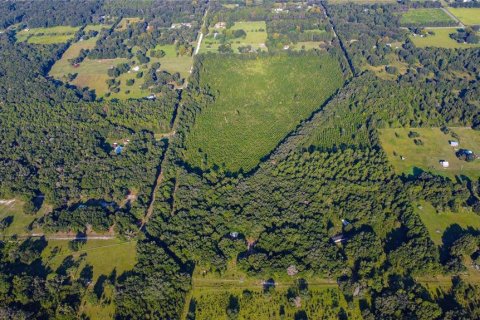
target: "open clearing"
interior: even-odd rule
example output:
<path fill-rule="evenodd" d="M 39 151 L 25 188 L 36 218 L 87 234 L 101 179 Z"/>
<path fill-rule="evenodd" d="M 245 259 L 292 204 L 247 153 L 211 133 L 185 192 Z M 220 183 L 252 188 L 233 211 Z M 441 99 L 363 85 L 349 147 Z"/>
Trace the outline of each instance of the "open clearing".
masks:
<path fill-rule="evenodd" d="M 266 51 L 265 43 L 267 39 L 266 26 L 265 21 L 243 21 L 237 22 L 229 29 L 231 31 L 243 29 L 247 35 L 243 38 L 237 38 L 228 40 L 234 53 L 239 53 L 238 48 L 250 45 L 254 50 L 259 49 Z M 214 36 L 215 32 L 221 33 L 223 29 L 216 30 L 211 26 L 210 32 L 205 38 L 201 46 L 200 53 L 211 52 L 218 52 L 218 48 L 220 43 Z"/>
<path fill-rule="evenodd" d="M 386 3 L 396 3 L 396 0 L 328 0 L 326 1 L 330 4 L 342 4 L 346 3 L 365 4 Z"/>
<path fill-rule="evenodd" d="M 75 34 L 81 27 L 61 26 L 55 26 L 57 27 L 41 28 L 37 28 L 25 29 L 17 32 L 16 36 L 18 42 L 22 42 L 26 41 L 33 44 L 45 44 L 64 43 L 73 38 Z"/>
<path fill-rule="evenodd" d="M 409 36 L 417 48 L 418 47 L 423 48 L 428 47 L 451 48 L 451 49 L 458 48 L 465 48 L 480 47 L 480 43 L 478 44 L 474 44 L 460 43 L 450 37 L 449 35 L 456 32 L 457 28 L 432 29 L 431 29 L 426 28 L 426 30 L 432 31 L 436 34 L 421 38 L 423 37 L 417 36 Z"/>
<path fill-rule="evenodd" d="M 229 319 L 226 311 L 229 305 L 235 302 L 238 303 L 238 313 L 239 319 L 256 319 L 260 320 L 275 319 L 338 319 L 343 317 L 350 319 L 361 319 L 358 304 L 354 304 L 356 308 L 350 309 L 345 299 L 338 288 L 311 289 L 308 291 L 308 295 L 299 295 L 296 301 L 297 307 L 289 299 L 286 289 L 273 289 L 272 292 L 264 293 L 262 288 L 250 289 L 215 290 L 203 289 L 194 289 L 192 295 L 190 306 L 195 310 L 195 319 L 199 320 L 222 319 Z M 195 309 L 191 306 L 195 305 Z"/>
<path fill-rule="evenodd" d="M 98 97 L 104 97 L 109 90 L 106 82 L 109 78 L 107 70 L 122 63 L 134 61 L 140 68 L 139 72 L 146 73 L 152 64 L 160 61 L 161 69 L 172 73 L 179 72 L 183 78 L 187 78 L 194 59 L 190 56 L 177 56 L 175 46 L 173 45 L 157 46 L 156 50 L 164 50 L 166 54 L 163 58 L 151 58 L 149 63 L 142 65 L 139 64 L 137 58 L 133 58 L 129 60 L 125 58 L 107 59 L 93 59 L 87 58 L 76 67 L 72 66 L 68 60 L 77 57 L 81 49 L 90 49 L 95 48 L 97 37 L 74 43 L 54 65 L 49 74 L 58 79 L 72 84 L 81 88 L 86 87 L 95 90 Z M 151 92 L 147 89 L 141 89 L 140 87 L 144 80 L 135 78 L 137 73 L 132 71 L 121 75 L 116 79 L 120 81 L 120 92 L 116 93 L 111 93 L 109 99 L 118 98 L 118 99 L 141 98 L 148 96 Z M 67 74 L 78 74 L 74 80 L 69 82 L 67 78 Z M 126 85 L 127 79 L 134 79 L 135 83 L 131 86 Z"/>
<path fill-rule="evenodd" d="M 239 319 L 281 319 L 283 314 L 283 319 L 337 319 L 343 315 L 350 319 L 361 319 L 359 306 L 357 299 L 349 306 L 334 280 L 304 278 L 298 275 L 293 277 L 285 275 L 279 279 L 273 280 L 275 288 L 265 293 L 263 283 L 265 279 L 250 277 L 237 269 L 235 264 L 232 260 L 222 276 L 212 273 L 202 274 L 196 270 L 193 275 L 192 282 L 193 289 L 190 295 L 190 304 L 185 307 L 191 310 L 185 310 L 184 319 L 187 312 L 194 313 L 197 320 L 218 319 L 228 319 L 226 311 L 232 300 L 238 299 Z M 307 290 L 303 293 L 299 291 L 295 281 L 303 279 Z M 289 289 L 297 290 L 296 294 L 287 295 Z M 296 297 L 300 297 L 294 304 L 292 300 Z M 307 317 L 299 317 L 306 314 Z"/>
<path fill-rule="evenodd" d="M 452 8 L 450 7 L 446 9 L 451 12 L 454 16 L 458 18 L 463 24 L 468 25 L 480 25 L 480 8 Z"/>
<path fill-rule="evenodd" d="M 61 241 L 49 240 L 46 248 L 42 253 L 42 259 L 46 265 L 55 270 L 61 266 L 63 262 L 71 256 L 76 260 L 81 261 L 78 267 L 73 269 L 74 277 L 77 278 L 85 266 L 90 265 L 93 270 L 93 280 L 91 285 L 88 289 L 91 295 L 99 279 L 103 281 L 114 273 L 117 277 L 132 269 L 136 262 L 136 241 L 123 241 L 116 238 L 111 240 L 89 240 L 76 252 L 71 251 L 68 246 L 68 241 Z M 103 290 L 103 297 L 101 301 L 94 303 L 84 297 L 81 309 L 90 319 L 94 320 L 113 319 L 115 314 L 114 295 L 113 286 L 107 285 Z"/>
<path fill-rule="evenodd" d="M 20 200 L 16 199 L 7 199 L 9 200 L 2 199 L 0 203 L 0 221 L 8 221 L 8 226 L 4 231 L 0 230 L 0 235 L 12 236 L 15 235 L 25 235 L 29 233 L 27 228 L 35 219 L 40 217 L 46 214 L 51 210 L 50 206 L 44 204 L 40 210 L 36 214 L 32 215 L 25 214 L 23 210 L 24 202 Z"/>
<path fill-rule="evenodd" d="M 407 13 L 403 14 L 400 21 L 402 25 L 432 26 L 439 23 L 455 25 L 455 21 L 446 13 L 442 9 L 436 8 L 429 8 L 427 9 L 410 9 Z"/>
<path fill-rule="evenodd" d="M 415 211 L 419 214 L 420 218 L 427 228 L 430 236 L 435 244 L 442 245 L 442 238 L 446 230 L 453 225 L 458 225 L 464 229 L 471 227 L 476 229 L 480 229 L 480 216 L 470 211 L 467 211 L 463 209 L 456 213 L 448 212 L 437 212 L 435 208 L 428 202 L 422 201 L 415 207 Z"/>
<path fill-rule="evenodd" d="M 396 129 L 383 129 L 379 130 L 380 140 L 390 162 L 393 166 L 397 174 L 414 174 L 418 169 L 449 177 L 453 179 L 456 175 L 464 175 L 474 179 L 480 178 L 480 160 L 478 159 L 471 162 L 460 160 L 456 157 L 454 148 L 449 145 L 450 140 L 458 141 L 449 134 L 445 134 L 438 128 L 398 128 Z M 451 130 L 460 136 L 458 148 L 469 149 L 476 153 L 480 153 L 480 132 L 467 128 L 453 128 Z M 413 138 L 407 137 L 410 131 L 417 132 L 420 136 L 414 139 L 420 139 L 424 145 L 416 145 Z M 449 162 L 449 168 L 443 168 L 438 161 L 445 160 Z M 404 161 L 400 158 L 405 157 Z"/>
<path fill-rule="evenodd" d="M 209 87 L 210 92 L 215 95 L 215 101 L 199 113 L 186 142 L 186 158 L 192 165 L 203 168 L 211 167 L 215 165 L 224 166 L 228 171 L 251 170 L 266 155 L 292 130 L 304 119 L 321 106 L 344 82 L 339 62 L 327 53 L 320 55 L 294 56 L 280 55 L 247 59 L 235 59 L 230 56 L 209 56 L 203 63 L 200 80 L 200 86 Z"/>

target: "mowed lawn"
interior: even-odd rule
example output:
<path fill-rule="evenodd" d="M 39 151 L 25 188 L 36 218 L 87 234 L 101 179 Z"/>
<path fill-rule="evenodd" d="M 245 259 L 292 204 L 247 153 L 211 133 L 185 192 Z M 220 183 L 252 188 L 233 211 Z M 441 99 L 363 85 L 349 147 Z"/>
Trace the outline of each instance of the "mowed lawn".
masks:
<path fill-rule="evenodd" d="M 437 212 L 435 208 L 428 202 L 422 201 L 415 208 L 415 210 L 419 215 L 422 221 L 425 225 L 433 242 L 438 245 L 442 245 L 442 238 L 446 229 L 456 224 L 463 229 L 472 228 L 479 230 L 480 228 L 480 216 L 472 212 L 461 209 L 460 212 L 455 213 L 449 212 Z"/>
<path fill-rule="evenodd" d="M 480 176 L 480 159 L 469 162 L 460 160 L 456 157 L 454 148 L 449 145 L 449 140 L 457 140 L 449 135 L 444 134 L 439 128 L 399 128 L 397 129 L 385 129 L 379 130 L 380 140 L 390 162 L 393 166 L 397 174 L 413 174 L 416 168 L 453 178 L 457 175 L 464 175 L 477 180 Z M 476 153 L 480 153 L 480 132 L 467 128 L 455 128 L 451 130 L 460 136 L 460 143 L 459 148 L 470 149 Z M 419 139 L 425 144 L 421 145 L 416 145 L 413 138 L 408 137 L 409 130 L 416 132 L 421 136 L 415 139 Z M 444 169 L 440 164 L 440 160 L 445 160 L 449 162 L 450 166 Z M 401 160 L 402 155 L 406 160 Z"/>
<path fill-rule="evenodd" d="M 457 28 L 446 28 L 444 29 L 429 29 L 436 34 L 421 38 L 422 37 L 417 36 L 417 37 L 410 36 L 411 41 L 412 40 L 416 47 L 424 48 L 428 47 L 451 48 L 449 49 L 461 48 L 465 48 L 480 47 L 480 44 L 476 44 L 458 43 L 455 39 L 450 38 L 450 34 L 457 32 Z"/>
<path fill-rule="evenodd" d="M 81 27 L 61 26 L 55 26 L 57 27 L 42 28 L 38 28 L 24 29 L 17 32 L 16 36 L 18 42 L 26 41 L 33 44 L 45 44 L 64 43 L 73 38 L 75 34 Z"/>
<path fill-rule="evenodd" d="M 248 171 L 258 164 L 261 158 L 271 152 L 280 141 L 304 119 L 321 106 L 344 82 L 339 62 L 327 53 L 320 55 L 294 56 L 280 55 L 247 59 L 234 58 L 230 56 L 208 56 L 201 67 L 200 83 L 201 87 L 209 87 L 210 92 L 215 95 L 215 101 L 210 105 L 206 106 L 198 116 L 186 142 L 186 160 L 196 167 L 207 168 L 215 165 L 222 166 L 233 172 L 241 169 Z"/>
<path fill-rule="evenodd" d="M 455 21 L 446 13 L 442 9 L 436 8 L 428 8 L 426 9 L 410 9 L 407 13 L 403 14 L 400 20 L 401 24 L 405 25 L 409 25 L 430 26 L 434 25 L 437 23 L 450 23 L 455 26 Z"/>
<path fill-rule="evenodd" d="M 453 8 L 449 7 L 448 10 L 449 11 L 460 20 L 463 24 L 468 25 L 480 25 L 480 8 Z"/>

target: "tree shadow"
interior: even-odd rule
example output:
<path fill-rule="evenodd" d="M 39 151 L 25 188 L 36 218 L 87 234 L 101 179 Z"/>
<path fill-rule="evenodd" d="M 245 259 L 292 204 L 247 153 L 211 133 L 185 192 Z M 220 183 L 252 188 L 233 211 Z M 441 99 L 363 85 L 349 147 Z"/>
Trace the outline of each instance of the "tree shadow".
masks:
<path fill-rule="evenodd" d="M 108 279 L 107 276 L 103 275 L 101 275 L 96 282 L 93 289 L 94 294 L 96 295 L 99 300 L 102 296 L 104 291 L 105 284 Z"/>
<path fill-rule="evenodd" d="M 308 320 L 308 318 L 307 314 L 304 310 L 300 310 L 296 312 L 294 316 L 294 320 Z"/>

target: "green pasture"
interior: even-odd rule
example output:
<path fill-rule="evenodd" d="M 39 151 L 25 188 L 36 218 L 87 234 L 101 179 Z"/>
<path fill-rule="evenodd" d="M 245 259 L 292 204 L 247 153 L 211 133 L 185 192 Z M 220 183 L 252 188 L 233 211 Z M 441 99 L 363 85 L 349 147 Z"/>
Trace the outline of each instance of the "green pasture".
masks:
<path fill-rule="evenodd" d="M 93 25 L 87 25 L 84 29 L 85 32 L 91 31 L 91 30 L 99 32 L 103 30 L 103 29 L 107 29 L 111 27 L 111 25 L 103 24 L 95 24 Z"/>
<path fill-rule="evenodd" d="M 455 40 L 449 37 L 449 35 L 456 32 L 457 28 L 431 29 L 426 29 L 435 33 L 434 35 L 430 35 L 422 38 L 422 37 L 410 35 L 410 39 L 412 40 L 416 47 L 424 48 L 427 47 L 434 47 L 455 49 L 458 48 L 465 48 L 480 47 L 480 44 L 475 44 L 459 43 Z"/>
<path fill-rule="evenodd" d="M 236 53 L 238 53 L 238 48 L 244 46 L 250 45 L 254 49 L 260 49 L 266 52 L 267 48 L 265 45 L 266 39 L 267 41 L 266 25 L 265 21 L 239 21 L 234 24 L 229 30 L 236 30 L 243 29 L 246 33 L 246 37 L 242 38 L 232 39 L 227 42 L 231 44 L 232 49 Z M 209 33 L 202 42 L 200 51 L 201 53 L 210 52 L 218 52 L 218 47 L 221 43 L 216 39 L 214 37 L 214 31 L 213 26 Z M 222 30 L 218 30 L 215 32 L 222 32 Z"/>
<path fill-rule="evenodd" d="M 22 42 L 27 41 L 34 44 L 45 44 L 64 43 L 73 38 L 74 34 L 81 28 L 79 27 L 63 26 L 55 26 L 57 27 L 41 28 L 28 28 L 18 31 L 16 35 L 18 42 Z"/>
<path fill-rule="evenodd" d="M 0 203 L 0 221 L 10 221 L 10 222 L 7 228 L 3 230 L 0 230 L 0 235 L 12 236 L 13 235 L 25 235 L 29 233 L 27 229 L 30 224 L 36 219 L 46 214 L 51 210 L 50 206 L 44 204 L 40 210 L 34 215 L 25 214 L 23 208 L 25 202 L 18 199 L 2 199 Z"/>
<path fill-rule="evenodd" d="M 468 25 L 480 25 L 480 8 L 454 8 L 450 7 L 446 9 L 449 11 L 463 23 L 463 24 Z"/>
<path fill-rule="evenodd" d="M 446 212 L 438 212 L 429 202 L 421 201 L 415 208 L 415 210 L 419 215 L 422 221 L 425 225 L 433 242 L 438 245 L 442 245 L 442 237 L 445 231 L 451 226 L 456 224 L 465 229 L 470 227 L 475 229 L 480 230 L 480 216 L 470 211 L 462 209 L 458 213 Z"/>
<path fill-rule="evenodd" d="M 455 149 L 448 144 L 450 140 L 458 141 L 449 134 L 445 134 L 438 128 L 397 128 L 395 129 L 383 129 L 379 130 L 379 135 L 382 146 L 390 162 L 393 166 L 397 174 L 415 174 L 415 168 L 449 177 L 453 179 L 456 175 L 464 175 L 474 179 L 480 178 L 480 159 L 469 162 L 458 159 L 455 154 Z M 476 153 L 480 153 L 480 132 L 467 128 L 451 128 L 452 131 L 459 135 L 459 148 L 470 149 Z M 416 145 L 413 138 L 408 137 L 409 131 L 417 132 L 420 136 L 415 139 L 420 139 L 424 145 Z M 440 160 L 445 160 L 449 162 L 449 168 L 444 168 L 439 164 Z M 400 159 L 403 155 L 404 160 Z"/>
<path fill-rule="evenodd" d="M 156 62 L 160 62 L 162 69 L 172 73 L 179 72 L 183 78 L 188 78 L 193 61 L 192 56 L 177 56 L 175 46 L 171 45 L 157 46 L 156 50 L 164 50 L 167 56 L 160 58 L 150 58 L 150 63 L 143 65 L 139 65 L 136 58 L 129 60 L 125 58 L 107 59 L 91 59 L 87 58 L 77 67 L 72 66 L 68 60 L 77 57 L 82 49 L 92 49 L 96 46 L 97 37 L 74 43 L 53 66 L 49 74 L 58 79 L 67 82 L 67 75 L 77 73 L 77 77 L 70 83 L 79 87 L 87 87 L 94 90 L 99 97 L 103 97 L 109 90 L 106 82 L 109 78 L 107 70 L 119 64 L 134 61 L 140 68 L 139 72 L 147 72 L 150 65 Z M 115 98 L 119 99 L 140 98 L 147 97 L 150 93 L 149 89 L 145 90 L 140 88 L 143 83 L 143 78 L 137 79 L 136 72 L 132 70 L 119 76 L 116 80 L 120 80 L 120 92 L 116 93 L 111 93 L 109 99 Z M 131 86 L 126 85 L 127 79 L 134 79 L 135 83 Z"/>
<path fill-rule="evenodd" d="M 234 58 L 230 56 L 209 56 L 201 66 L 200 86 L 209 87 L 216 100 L 201 112 L 187 137 L 185 159 L 194 166 L 206 168 L 216 165 L 225 167 L 228 171 L 250 170 L 266 155 L 292 130 L 304 119 L 321 106 L 342 84 L 344 80 L 338 60 L 327 54 L 318 55 L 296 56 L 280 55 L 247 59 Z"/>
<path fill-rule="evenodd" d="M 424 9 L 411 9 L 407 12 L 402 15 L 400 20 L 401 24 L 405 25 L 409 25 L 430 26 L 436 23 L 450 23 L 455 24 L 455 21 L 446 13 L 442 9 L 436 8 L 428 8 Z"/>
<path fill-rule="evenodd" d="M 76 252 L 71 251 L 68 246 L 69 241 L 61 240 L 48 240 L 48 245 L 42 253 L 42 261 L 53 270 L 57 270 L 68 257 L 72 256 L 74 260 L 79 262 L 79 266 L 70 270 L 75 278 L 79 277 L 80 273 L 86 265 L 90 265 L 93 269 L 93 279 L 92 284 L 87 290 L 87 294 L 83 299 L 81 311 L 94 320 L 113 319 L 115 310 L 114 299 L 114 291 L 111 285 L 106 286 L 103 293 L 105 298 L 100 301 L 92 302 L 87 296 L 93 294 L 93 289 L 100 277 L 109 277 L 115 272 L 117 277 L 132 269 L 136 262 L 136 241 L 125 241 L 117 239 L 110 240 L 89 240 Z"/>
<path fill-rule="evenodd" d="M 361 315 L 357 300 L 349 306 L 343 295 L 336 286 L 331 288 L 310 289 L 302 294 L 302 293 L 290 298 L 286 288 L 275 288 L 267 292 L 263 291 L 262 286 L 248 289 L 234 289 L 226 290 L 211 288 L 206 289 L 194 288 L 189 305 L 191 310 L 195 315 L 196 320 L 208 320 L 212 319 L 225 320 L 229 319 L 227 313 L 227 309 L 232 301 L 236 301 L 238 305 L 238 319 L 254 319 L 258 320 L 279 319 L 361 319 Z"/>

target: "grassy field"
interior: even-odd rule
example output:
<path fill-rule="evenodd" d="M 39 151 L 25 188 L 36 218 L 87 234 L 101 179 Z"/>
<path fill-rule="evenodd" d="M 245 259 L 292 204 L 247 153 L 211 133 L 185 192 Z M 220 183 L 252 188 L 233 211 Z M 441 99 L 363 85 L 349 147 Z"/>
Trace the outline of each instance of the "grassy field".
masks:
<path fill-rule="evenodd" d="M 438 8 L 429 8 L 427 9 L 410 9 L 407 13 L 403 14 L 400 20 L 401 24 L 406 25 L 432 26 L 436 23 L 451 23 L 455 26 L 455 21 L 446 13 L 442 10 Z"/>
<path fill-rule="evenodd" d="M 246 37 L 244 38 L 233 39 L 229 41 L 234 52 L 238 54 L 238 48 L 244 46 L 250 45 L 254 49 L 260 49 L 266 51 L 265 43 L 267 39 L 266 27 L 266 23 L 263 21 L 243 21 L 237 22 L 228 30 L 236 30 L 243 29 L 246 33 Z M 212 26 L 209 34 L 205 38 L 201 46 L 200 53 L 211 52 L 218 52 L 218 48 L 220 44 L 219 41 L 214 38 L 214 33 L 215 31 Z M 221 30 L 217 30 L 217 32 L 221 32 Z"/>
<path fill-rule="evenodd" d="M 455 49 L 456 48 L 465 48 L 480 47 L 480 44 L 475 44 L 459 43 L 455 40 L 449 37 L 449 35 L 456 32 L 457 28 L 447 28 L 443 29 L 429 29 L 435 33 L 435 35 L 432 35 L 422 38 L 418 36 L 415 37 L 411 35 L 410 38 L 412 40 L 416 47 L 424 48 L 427 47 L 435 47 Z M 425 29 L 429 30 L 428 28 Z"/>
<path fill-rule="evenodd" d="M 20 31 L 16 34 L 18 42 L 28 41 L 29 43 L 38 44 L 45 44 L 64 43 L 73 38 L 74 34 L 81 28 L 79 27 L 63 26 L 55 26 L 57 27 L 41 28 L 37 28 L 25 29 Z"/>
<path fill-rule="evenodd" d="M 227 170 L 234 171 L 240 170 L 249 171 L 285 137 L 287 133 L 294 129 L 300 121 L 306 118 L 342 85 L 343 78 L 338 61 L 327 54 L 319 56 L 305 56 L 291 57 L 281 55 L 244 60 L 221 56 L 206 58 L 201 72 L 200 85 L 210 87 L 216 98 L 214 103 L 208 106 L 199 114 L 186 142 L 187 149 L 185 157 L 192 165 L 204 168 L 224 164 Z"/>
<path fill-rule="evenodd" d="M 297 306 L 288 298 L 286 289 L 274 289 L 272 292 L 264 293 L 261 288 L 244 289 L 246 291 L 239 289 L 226 290 L 204 289 L 194 289 L 190 303 L 190 306 L 195 306 L 195 320 L 225 319 L 229 319 L 226 311 L 232 298 L 237 299 L 239 308 L 238 319 L 254 319 L 258 320 L 277 319 L 361 319 L 360 311 L 356 303 L 355 308 L 350 309 L 345 299 L 338 288 L 310 289 L 306 295 L 298 295 Z"/>
<path fill-rule="evenodd" d="M 465 229 L 469 227 L 480 229 L 480 216 L 470 211 L 462 210 L 458 213 L 446 212 L 437 212 L 435 208 L 428 202 L 422 201 L 415 207 L 415 211 L 419 214 L 420 218 L 427 228 L 430 236 L 436 245 L 442 245 L 442 237 L 446 229 L 455 224 L 456 224 Z"/>
<path fill-rule="evenodd" d="M 97 37 L 74 43 L 70 47 L 64 54 L 61 59 L 56 62 L 50 71 L 50 75 L 62 81 L 67 81 L 67 75 L 77 73 L 77 77 L 70 83 L 79 87 L 88 87 L 96 92 L 97 96 L 102 97 L 109 91 L 106 82 L 109 77 L 107 73 L 109 69 L 121 63 L 125 63 L 134 60 L 138 63 L 136 58 L 129 60 L 125 58 L 107 59 L 96 59 L 94 60 L 87 58 L 77 67 L 72 66 L 68 60 L 77 57 L 81 49 L 90 49 L 95 46 Z M 173 45 L 159 46 L 155 50 L 163 49 L 166 53 L 166 56 L 161 58 L 152 58 L 148 64 L 142 65 L 140 71 L 146 72 L 152 63 L 157 62 L 161 62 L 161 69 L 165 70 L 171 73 L 179 72 L 183 78 L 187 78 L 191 67 L 193 63 L 193 58 L 189 56 L 177 57 L 174 44 Z M 111 93 L 109 99 L 116 98 L 120 99 L 137 98 L 142 98 L 147 96 L 151 93 L 148 89 L 144 90 L 140 88 L 143 81 L 142 79 L 136 79 L 136 72 L 133 72 L 121 74 L 117 79 L 121 81 L 119 93 Z M 126 85 L 127 79 L 135 79 L 135 84 L 131 86 Z M 127 89 L 130 93 L 126 93 Z"/>
<path fill-rule="evenodd" d="M 110 240 L 88 240 L 84 246 L 77 252 L 72 252 L 68 247 L 68 241 L 52 240 L 48 240 L 48 245 L 42 253 L 42 258 L 45 264 L 54 270 L 59 267 L 68 256 L 73 256 L 74 260 L 82 259 L 79 267 L 73 270 L 75 277 L 78 277 L 85 266 L 90 265 L 93 269 L 93 280 L 91 285 L 88 290 L 89 294 L 93 294 L 93 289 L 100 277 L 109 277 L 114 271 L 117 277 L 126 271 L 131 270 L 134 266 L 136 262 L 136 241 L 131 241 L 127 242 L 117 239 Z M 94 320 L 113 319 L 115 310 L 113 289 L 111 285 L 107 285 L 103 291 L 104 298 L 97 302 L 93 302 L 87 298 L 88 294 L 84 297 L 80 311 L 86 314 L 90 319 Z"/>
<path fill-rule="evenodd" d="M 139 22 L 143 20 L 143 19 L 136 17 L 129 17 L 125 18 L 122 18 L 121 21 L 117 24 L 116 29 L 121 30 L 119 31 L 123 30 L 127 29 L 127 28 L 130 24 L 134 24 Z"/>
<path fill-rule="evenodd" d="M 413 174 L 416 168 L 453 178 L 457 175 L 464 175 L 476 180 L 480 175 L 480 160 L 475 160 L 472 162 L 468 162 L 460 160 L 456 157 L 454 148 L 449 145 L 449 140 L 458 140 L 448 135 L 442 133 L 439 128 L 416 128 L 412 129 L 402 128 L 396 129 L 385 129 L 379 130 L 380 139 L 382 146 L 395 170 L 399 174 Z M 480 132 L 467 128 L 455 128 L 451 130 L 460 136 L 459 142 L 460 142 L 459 148 L 470 149 L 476 153 L 480 153 Z M 408 138 L 409 131 L 415 131 L 420 135 L 419 139 L 425 144 L 416 146 L 412 138 Z M 449 161 L 450 166 L 447 168 L 443 168 L 438 161 L 443 160 Z M 401 160 L 402 155 L 405 159 Z"/>
<path fill-rule="evenodd" d="M 227 319 L 226 309 L 229 303 L 230 296 L 237 297 L 239 304 L 239 310 L 238 319 L 280 319 L 283 309 L 284 319 L 294 319 L 304 311 L 310 319 L 339 319 L 338 315 L 344 313 L 350 319 L 360 319 L 358 302 L 354 301 L 352 310 L 349 308 L 335 281 L 336 280 L 320 279 L 300 276 L 290 277 L 285 274 L 279 278 L 275 278 L 275 290 L 264 294 L 262 281 L 266 279 L 249 277 L 244 273 L 237 269 L 234 263 L 230 262 L 225 273 L 221 276 L 214 273 L 202 274 L 200 270 L 195 270 L 192 280 L 193 289 L 189 296 L 191 312 L 194 308 L 195 319 Z M 287 297 L 288 288 L 295 288 L 295 281 L 304 278 L 308 288 L 308 294 L 300 294 L 299 305 L 295 306 Z M 184 310 L 184 319 L 188 310 Z"/>
<path fill-rule="evenodd" d="M 468 25 L 480 25 L 480 8 L 453 8 L 449 7 L 448 10 L 449 11 L 460 20 L 463 24 Z"/>
<path fill-rule="evenodd" d="M 12 199 L 10 200 L 2 200 L 2 203 L 0 203 L 0 221 L 3 221 L 4 219 L 11 220 L 11 224 L 4 231 L 0 232 L 0 235 L 4 235 L 8 236 L 15 235 L 23 235 L 28 234 L 27 228 L 35 219 L 40 217 L 48 213 L 51 208 L 47 205 L 43 205 L 41 209 L 34 215 L 28 215 L 23 212 L 23 208 L 24 202 L 17 199 Z"/>
<path fill-rule="evenodd" d="M 386 3 L 396 3 L 396 0 L 328 0 L 326 1 L 330 4 L 342 4 L 346 3 L 365 4 Z"/>
<path fill-rule="evenodd" d="M 290 46 L 290 49 L 295 51 L 308 50 L 314 49 L 318 49 L 321 47 L 319 46 L 325 43 L 322 41 L 312 41 L 310 42 L 297 42 L 297 43 Z"/>

